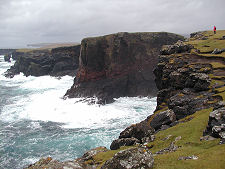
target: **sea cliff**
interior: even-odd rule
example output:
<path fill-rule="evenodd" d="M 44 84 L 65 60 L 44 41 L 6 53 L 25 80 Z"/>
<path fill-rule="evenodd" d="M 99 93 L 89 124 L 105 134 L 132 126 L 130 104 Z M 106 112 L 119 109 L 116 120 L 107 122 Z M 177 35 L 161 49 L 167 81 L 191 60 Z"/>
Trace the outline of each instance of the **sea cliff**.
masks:
<path fill-rule="evenodd" d="M 225 31 L 217 31 L 216 35 L 209 31 L 192 34 L 191 38 L 185 42 L 180 41 L 172 45 L 167 45 L 162 47 L 154 72 L 156 85 L 158 89 L 157 100 L 157 106 L 154 114 L 149 116 L 143 121 L 137 124 L 134 124 L 126 128 L 120 135 L 118 139 L 113 141 L 109 151 L 104 147 L 99 147 L 86 152 L 82 157 L 72 161 L 60 162 L 50 158 L 42 159 L 27 168 L 38 168 L 42 167 L 49 168 L 67 168 L 99 168 L 104 169 L 108 168 L 112 169 L 125 168 L 152 168 L 163 169 L 184 168 L 182 169 L 194 168 L 223 169 L 225 164 L 224 160 L 225 156 L 225 109 L 225 52 L 214 53 L 225 46 L 225 41 L 223 38 Z"/>
<path fill-rule="evenodd" d="M 153 69 L 154 69 L 158 61 L 158 55 L 162 45 L 172 44 L 179 40 L 183 39 L 183 37 L 175 34 L 163 32 L 155 33 L 128 33 L 125 32 L 98 37 L 83 39 L 81 43 L 81 52 L 79 60 L 79 67 L 73 86 L 68 90 L 66 94 L 69 98 L 76 97 L 92 97 L 94 96 L 98 98 L 98 103 L 112 103 L 114 98 L 129 96 L 156 96 L 157 90 L 154 81 Z"/>
<path fill-rule="evenodd" d="M 6 72 L 6 76 L 11 78 L 15 75 L 20 73 L 21 71 L 26 76 L 32 75 L 33 76 L 41 76 L 46 75 L 57 76 L 61 76 L 68 75 L 75 76 L 76 70 L 78 68 L 80 49 L 80 45 L 75 45 L 77 46 L 61 47 L 50 49 L 33 49 L 17 50 L 12 53 L 12 58 L 16 61 L 14 65 Z"/>

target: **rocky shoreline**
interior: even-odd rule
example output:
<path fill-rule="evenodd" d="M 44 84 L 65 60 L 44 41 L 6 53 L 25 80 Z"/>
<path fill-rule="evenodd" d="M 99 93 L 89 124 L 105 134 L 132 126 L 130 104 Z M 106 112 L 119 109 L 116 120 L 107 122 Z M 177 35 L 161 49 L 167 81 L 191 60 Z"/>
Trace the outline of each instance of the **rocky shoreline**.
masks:
<path fill-rule="evenodd" d="M 220 38 L 225 35 L 225 31 L 219 31 L 215 36 L 210 31 L 206 32 L 200 32 L 192 34 L 190 39 L 186 42 L 180 41 L 172 45 L 156 45 L 158 50 L 160 46 L 161 51 L 155 51 L 154 55 L 157 59 L 156 66 L 152 65 L 150 71 L 154 72 L 155 78 L 155 84 L 157 88 L 157 106 L 154 114 L 149 116 L 143 121 L 139 123 L 131 125 L 121 132 L 119 138 L 113 141 L 109 150 L 104 147 L 98 147 L 87 152 L 81 157 L 77 159 L 69 161 L 61 162 L 48 157 L 28 166 L 27 169 L 44 168 L 85 168 L 94 169 L 99 168 L 103 169 L 136 168 L 197 168 L 216 168 L 221 169 L 224 167 L 225 147 L 225 62 L 225 52 L 216 54 L 211 52 L 215 50 L 215 40 L 218 48 L 225 44 L 225 40 Z M 132 46 L 127 40 L 131 35 L 126 34 L 117 34 L 91 39 L 84 39 L 81 45 L 80 66 L 72 87 L 67 93 L 68 97 L 85 96 L 91 96 L 96 95 L 105 102 L 110 102 L 111 98 L 109 96 L 124 96 L 122 92 L 120 95 L 116 93 L 126 89 L 123 87 L 114 91 L 115 81 L 123 82 L 124 78 L 120 76 L 122 70 L 129 66 L 129 62 L 123 60 L 123 56 L 135 57 L 143 62 L 141 55 L 127 55 L 128 50 L 127 46 Z M 121 67 L 116 74 L 114 70 L 106 74 L 106 63 L 116 70 Z M 112 90 L 104 90 L 95 86 L 105 83 Z M 115 56 L 121 65 L 114 61 L 110 56 Z M 140 54 L 146 55 L 146 47 L 145 50 L 141 50 Z M 114 67 L 108 63 L 116 63 L 118 64 Z M 145 44 L 153 42 L 145 39 Z M 108 83 L 115 78 L 120 79 Z M 117 51 L 117 55 L 110 55 Z M 114 39 L 118 44 L 114 45 Z M 159 43 L 156 39 L 153 43 Z M 116 57 L 120 55 L 121 60 Z M 138 47 L 143 48 L 143 44 Z M 141 93 L 136 92 L 137 95 Z"/>
<path fill-rule="evenodd" d="M 80 45 L 75 45 L 77 46 L 65 47 L 61 47 L 50 49 L 41 49 L 22 51 L 19 50 L 12 53 L 12 59 L 16 60 L 15 64 L 9 68 L 5 74 L 6 77 L 10 77 L 11 78 L 20 73 L 20 72 L 24 73 L 25 76 L 41 76 L 45 75 L 58 76 L 62 76 L 66 75 L 75 76 L 79 63 Z"/>

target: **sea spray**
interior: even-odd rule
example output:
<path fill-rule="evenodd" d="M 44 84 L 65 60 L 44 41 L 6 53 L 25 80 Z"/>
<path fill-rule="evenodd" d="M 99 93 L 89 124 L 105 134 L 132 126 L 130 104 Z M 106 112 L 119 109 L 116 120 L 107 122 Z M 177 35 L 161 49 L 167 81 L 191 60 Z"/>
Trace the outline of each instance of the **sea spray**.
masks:
<path fill-rule="evenodd" d="M 97 146 L 104 146 L 109 147 L 113 139 L 117 138 L 120 132 L 128 126 L 134 123 L 139 122 L 144 119 L 154 111 L 156 104 L 156 98 L 140 98 L 136 97 L 130 98 L 118 98 L 114 103 L 102 106 L 95 104 L 90 105 L 86 102 L 77 102 L 81 98 L 67 99 L 62 98 L 66 91 L 73 84 L 73 77 L 67 76 L 57 78 L 48 76 L 36 77 L 31 76 L 27 77 L 20 74 L 11 79 L 4 77 L 4 72 L 14 63 L 3 62 L 3 55 L 0 58 L 0 85 L 1 89 L 0 118 L 0 168 L 21 168 L 36 161 L 42 157 L 51 156 L 55 159 L 62 160 L 71 160 L 80 156 L 86 151 Z"/>

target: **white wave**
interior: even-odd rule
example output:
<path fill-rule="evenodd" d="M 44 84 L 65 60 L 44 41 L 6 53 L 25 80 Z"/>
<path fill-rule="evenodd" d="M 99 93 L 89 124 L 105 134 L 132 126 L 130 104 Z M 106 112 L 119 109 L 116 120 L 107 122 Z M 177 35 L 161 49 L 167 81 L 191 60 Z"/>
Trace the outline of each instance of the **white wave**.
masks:
<path fill-rule="evenodd" d="M 156 98 L 140 98 L 136 97 L 130 98 L 118 98 L 114 103 L 103 106 L 95 105 L 97 104 L 92 105 L 82 102 L 78 102 L 78 98 L 64 100 L 62 97 L 71 86 L 73 83 L 73 77 L 65 76 L 60 79 L 48 76 L 36 77 L 31 76 L 25 77 L 22 73 L 11 79 L 0 77 L 1 82 L 10 87 L 14 87 L 19 94 L 18 94 L 11 98 L 12 103 L 4 106 L 1 115 L 0 119 L 4 121 L 16 121 L 26 119 L 36 121 L 48 121 L 64 123 L 64 128 L 90 128 L 94 129 L 99 128 L 115 128 L 124 127 L 125 124 L 130 124 L 138 122 L 144 119 L 155 110 L 156 102 Z"/>
<path fill-rule="evenodd" d="M 156 99 L 142 98 L 135 97 L 133 98 L 121 98 L 117 99 L 114 103 L 103 106 L 95 105 L 97 104 L 92 105 L 82 102 L 76 102 L 81 99 L 76 98 L 63 100 L 62 97 L 65 93 L 67 89 L 69 89 L 73 82 L 73 78 L 68 76 L 63 77 L 59 80 L 53 77 L 48 76 L 38 77 L 23 77 L 20 75 L 16 77 L 15 83 L 22 82 L 18 90 L 23 90 L 25 89 L 31 92 L 27 95 L 22 97 L 18 96 L 14 98 L 17 101 L 13 104 L 7 105 L 3 108 L 1 119 L 9 121 L 19 120 L 26 119 L 37 121 L 48 121 L 64 123 L 65 128 L 111 128 L 115 127 L 122 126 L 127 123 L 128 124 L 134 123 L 144 119 L 151 113 L 153 112 L 156 105 Z M 15 81 L 13 79 L 12 83 Z"/>

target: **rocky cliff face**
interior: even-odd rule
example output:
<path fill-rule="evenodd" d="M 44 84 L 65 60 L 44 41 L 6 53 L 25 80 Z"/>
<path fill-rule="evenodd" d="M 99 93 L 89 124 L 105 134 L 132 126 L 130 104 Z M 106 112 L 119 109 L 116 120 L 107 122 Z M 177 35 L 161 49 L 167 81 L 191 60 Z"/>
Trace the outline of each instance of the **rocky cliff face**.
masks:
<path fill-rule="evenodd" d="M 0 55 L 4 55 L 11 54 L 17 49 L 0 49 Z"/>
<path fill-rule="evenodd" d="M 6 72 L 6 76 L 8 77 L 12 77 L 17 74 L 21 72 L 26 76 L 32 75 L 33 76 L 40 76 L 45 75 L 58 76 L 69 75 L 74 76 L 78 67 L 80 50 L 80 45 L 75 46 L 55 48 L 51 50 L 34 50 L 23 52 L 17 51 L 12 54 L 12 58 L 16 60 L 15 64 Z"/>
<path fill-rule="evenodd" d="M 141 122 L 130 126 L 120 133 L 119 139 L 113 141 L 110 147 L 113 150 L 108 150 L 104 148 L 99 148 L 91 150 L 86 153 L 80 158 L 75 160 L 70 164 L 78 168 L 170 168 L 182 168 L 186 169 L 191 168 L 215 168 L 224 169 L 225 145 L 225 101 L 225 53 L 217 54 L 212 54 L 212 48 L 225 45 L 225 39 L 219 40 L 221 34 L 225 35 L 225 31 L 219 31 L 215 36 L 212 32 L 201 32 L 201 35 L 195 34 L 196 37 L 201 36 L 201 39 L 190 39 L 187 43 L 179 42 L 174 45 L 164 46 L 161 51 L 157 65 L 154 71 L 156 77 L 155 81 L 158 89 L 157 100 L 157 107 L 154 113 Z M 60 165 L 67 167 L 68 162 L 64 162 L 59 164 L 51 159 L 43 159 L 38 162 L 30 166 L 30 168 Z"/>
<path fill-rule="evenodd" d="M 126 96 L 156 96 L 157 90 L 154 81 L 153 69 L 158 61 L 157 57 L 162 46 L 166 44 L 171 44 L 182 38 L 181 36 L 169 33 L 118 33 L 116 34 L 93 38 L 89 38 L 82 40 L 81 47 L 81 54 L 79 60 L 79 68 L 73 86 L 67 91 L 66 96 L 70 97 L 91 97 L 96 96 L 99 100 L 100 103 L 110 103 L 115 98 Z"/>
<path fill-rule="evenodd" d="M 199 133 L 189 133 L 189 137 L 197 142 L 200 140 L 213 140 L 216 138 L 220 138 L 220 144 L 225 143 L 225 129 L 224 88 L 225 84 L 224 79 L 225 74 L 224 70 L 225 60 L 223 54 L 214 56 L 209 53 L 202 54 L 198 47 L 189 45 L 197 43 L 190 41 L 186 43 L 179 42 L 174 45 L 167 45 L 162 48 L 158 63 L 156 69 L 154 70 L 156 86 L 159 90 L 157 96 L 157 106 L 154 114 L 149 116 L 143 121 L 137 124 L 131 126 L 121 132 L 119 138 L 113 141 L 110 147 L 113 150 L 118 149 L 122 146 L 127 146 L 139 144 L 146 144 L 150 142 L 160 142 L 154 140 L 156 133 L 162 134 L 162 131 L 171 128 L 170 135 L 164 138 L 164 141 L 168 139 L 172 136 L 172 133 L 177 133 L 171 127 L 176 126 L 176 129 L 180 135 L 182 130 L 185 134 L 185 130 L 194 130 L 198 127 Z M 162 154 L 175 151 L 174 142 L 171 142 L 174 144 L 166 148 L 156 152 L 156 154 Z M 206 32 L 200 33 L 204 36 L 203 40 L 208 40 L 209 36 Z M 205 116 L 199 114 L 205 112 Z M 190 127 L 191 122 L 195 126 Z M 182 125 L 189 127 L 185 129 Z M 204 41 L 200 43 L 209 43 Z M 197 119 L 198 123 L 194 123 Z M 157 143 L 161 145 L 165 143 Z M 152 148 L 153 144 L 149 147 Z M 220 43 L 224 43 L 221 40 Z"/>

